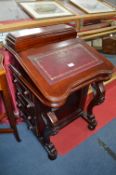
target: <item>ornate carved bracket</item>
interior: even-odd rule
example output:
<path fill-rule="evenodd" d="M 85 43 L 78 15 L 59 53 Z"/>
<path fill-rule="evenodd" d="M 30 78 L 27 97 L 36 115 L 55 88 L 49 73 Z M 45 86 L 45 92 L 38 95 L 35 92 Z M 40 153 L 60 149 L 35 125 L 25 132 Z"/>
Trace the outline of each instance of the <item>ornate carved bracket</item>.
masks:
<path fill-rule="evenodd" d="M 89 129 L 94 130 L 97 124 L 95 117 L 93 113 L 93 107 L 102 103 L 105 99 L 105 89 L 103 83 L 104 82 L 96 82 L 91 84 L 93 91 L 93 99 L 92 99 L 87 107 L 87 116 L 86 116 L 89 123 L 89 127 L 88 125 Z"/>

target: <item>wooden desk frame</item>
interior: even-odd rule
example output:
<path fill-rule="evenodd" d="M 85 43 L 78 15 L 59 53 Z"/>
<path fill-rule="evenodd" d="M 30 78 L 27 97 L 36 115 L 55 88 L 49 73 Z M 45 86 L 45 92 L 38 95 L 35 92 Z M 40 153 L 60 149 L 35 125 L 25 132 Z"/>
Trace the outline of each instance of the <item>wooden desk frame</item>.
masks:
<path fill-rule="evenodd" d="M 68 98 L 67 102 L 62 100 L 56 101 L 48 100 L 46 96 L 42 94 L 46 92 L 40 93 L 39 88 L 38 89 L 34 86 L 34 82 L 31 81 L 32 75 L 26 70 L 33 70 L 30 68 L 25 67 L 29 64 L 23 62 L 25 61 L 26 55 L 23 58 L 18 55 L 14 50 L 7 45 L 6 44 L 6 48 L 14 55 L 13 64 L 10 65 L 11 73 L 12 71 L 14 82 L 13 80 L 16 90 L 16 97 L 18 100 L 18 106 L 21 114 L 24 118 L 27 124 L 31 130 L 32 130 L 47 152 L 48 153 L 48 157 L 53 160 L 57 157 L 57 151 L 55 147 L 51 141 L 50 142 L 50 137 L 58 133 L 58 131 L 74 120 L 79 117 L 82 117 L 88 124 L 88 128 L 91 130 L 95 129 L 97 125 L 97 120 L 96 122 L 95 116 L 93 112 L 93 108 L 97 105 L 101 104 L 104 101 L 105 97 L 105 91 L 103 83 L 103 81 L 109 80 L 111 78 L 111 74 L 105 72 L 105 76 L 97 76 L 97 75 L 80 85 L 80 83 L 77 90 L 77 86 L 74 86 L 71 91 L 70 98 L 72 98 L 71 95 L 79 100 L 76 104 L 73 103 L 76 107 L 74 111 L 69 111 L 65 114 L 60 114 L 65 110 L 63 109 L 68 109 L 68 102 Z M 22 97 L 24 93 L 24 92 L 18 92 L 18 84 L 20 84 L 20 87 L 25 86 L 26 91 L 29 91 L 29 94 L 33 94 L 32 103 L 36 102 L 34 106 L 34 110 L 35 108 L 39 109 L 32 115 L 34 116 L 26 116 L 26 114 L 23 114 L 23 109 L 25 110 L 21 101 L 20 94 L 22 93 Z M 92 88 L 92 98 L 88 103 L 88 104 L 85 110 L 85 106 L 86 98 L 88 94 L 88 89 L 90 85 Z M 57 111 L 62 119 L 58 119 Z M 42 123 L 43 128 L 41 131 L 40 123 Z M 34 119 L 34 127 L 31 121 L 32 119 Z M 77 98 L 77 93 L 82 95 Z M 37 80 L 36 82 L 36 87 L 37 85 Z M 66 102 L 66 106 L 65 107 L 65 102 Z M 37 107 L 40 105 L 40 108 Z M 26 103 L 26 107 L 28 106 Z M 37 75 L 36 72 L 35 75 Z M 72 110 L 72 108 L 69 109 Z M 16 67 L 14 66 L 17 65 Z"/>
<path fill-rule="evenodd" d="M 51 160 L 53 160 L 57 158 L 57 151 L 55 145 L 51 142 L 50 137 L 56 135 L 59 131 L 59 130 L 65 126 L 69 123 L 77 118 L 81 117 L 83 119 L 88 123 L 88 127 L 90 130 L 94 130 L 96 128 L 97 124 L 97 122 L 94 114 L 93 113 L 93 109 L 95 106 L 100 104 L 104 102 L 105 96 L 105 89 L 103 83 L 102 79 L 101 81 L 95 82 L 96 83 L 91 83 L 82 89 L 81 93 L 83 94 L 82 96 L 80 105 L 82 109 L 80 110 L 77 109 L 76 111 L 68 116 L 67 117 L 64 121 L 64 122 L 62 125 L 59 121 L 59 125 L 54 119 L 58 119 L 54 111 L 60 109 L 60 107 L 58 108 L 49 108 L 51 107 L 45 108 L 43 104 L 41 104 L 41 109 L 44 109 L 44 112 L 40 112 L 40 117 L 43 122 L 45 126 L 43 133 L 40 132 L 39 134 L 37 131 L 37 127 L 36 130 L 35 130 L 31 123 L 30 123 L 28 119 L 25 118 L 25 122 L 27 123 L 29 129 L 31 129 L 36 136 L 47 152 L 48 156 Z M 14 80 L 20 79 L 19 80 L 24 83 L 25 86 L 29 88 L 30 92 L 31 92 L 35 95 L 37 95 L 33 89 L 20 73 L 17 70 L 15 73 L 15 70 L 11 64 L 10 66 L 10 70 L 11 68 L 13 74 L 14 72 L 17 78 L 17 79 Z M 91 84 L 93 97 L 92 98 L 87 106 L 86 113 L 83 108 L 85 104 L 86 99 L 88 92 L 88 88 Z M 50 119 L 52 119 L 54 120 L 52 121 L 50 122 Z M 108 76 L 107 78 L 109 79 Z M 76 112 L 76 116 L 75 114 Z M 20 107 L 19 108 L 20 110 Z"/>

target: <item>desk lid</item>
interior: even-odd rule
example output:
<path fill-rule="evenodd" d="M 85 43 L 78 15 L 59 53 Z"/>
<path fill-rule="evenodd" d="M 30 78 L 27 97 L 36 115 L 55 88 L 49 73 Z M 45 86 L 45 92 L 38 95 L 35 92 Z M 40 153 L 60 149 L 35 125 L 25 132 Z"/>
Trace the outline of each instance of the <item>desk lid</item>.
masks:
<path fill-rule="evenodd" d="M 99 81 L 104 80 L 102 81 L 109 79 L 113 70 L 113 65 L 99 53 L 93 48 L 88 45 L 83 41 L 77 38 L 78 39 L 73 39 L 51 44 L 41 47 L 35 47 L 17 54 L 10 48 L 8 48 L 16 57 L 19 63 L 20 63 L 27 73 L 39 90 L 44 96 L 47 100 L 54 102 L 58 102 L 65 101 L 70 94 L 74 91 L 85 86 L 90 84 L 92 82 Z"/>
<path fill-rule="evenodd" d="M 85 47 L 80 43 L 75 43 L 73 46 L 73 44 L 63 48 L 57 50 L 49 51 L 45 53 L 28 56 L 28 58 L 32 63 L 35 66 L 36 70 L 42 74 L 48 83 L 49 85 L 54 84 L 58 82 L 73 76 L 77 74 L 79 74 L 90 69 L 91 68 L 103 63 L 103 60 L 100 60 Z"/>

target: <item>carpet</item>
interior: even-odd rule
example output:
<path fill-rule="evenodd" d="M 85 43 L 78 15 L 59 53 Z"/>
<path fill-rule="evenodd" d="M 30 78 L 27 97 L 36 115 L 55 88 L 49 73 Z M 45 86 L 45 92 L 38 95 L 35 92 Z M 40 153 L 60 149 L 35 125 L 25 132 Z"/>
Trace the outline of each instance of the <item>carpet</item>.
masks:
<path fill-rule="evenodd" d="M 27 129 L 24 123 L 17 125 L 23 142 L 17 143 L 12 134 L 8 135 L 0 135 L 0 175 L 42 175 L 85 175 L 89 174 L 96 175 L 115 175 L 116 173 L 116 119 L 114 119 L 110 122 L 96 134 L 90 137 L 86 141 L 82 143 L 67 154 L 63 156 L 59 155 L 57 159 L 53 161 L 51 161 L 47 158 L 46 153 L 31 132 L 27 131 Z"/>
<path fill-rule="evenodd" d="M 87 123 L 83 120 L 80 118 L 76 120 L 69 125 L 64 128 L 55 136 L 51 138 L 51 139 L 56 146 L 57 149 L 60 155 L 62 155 L 66 154 L 70 151 L 76 147 L 81 143 L 94 134 L 101 128 L 104 126 L 113 119 L 116 118 L 116 80 L 114 80 L 114 81 L 106 85 L 106 97 L 105 102 L 100 105 L 95 107 L 94 110 L 93 110 L 97 120 L 98 124 L 98 125 L 94 131 L 92 131 L 88 130 Z"/>

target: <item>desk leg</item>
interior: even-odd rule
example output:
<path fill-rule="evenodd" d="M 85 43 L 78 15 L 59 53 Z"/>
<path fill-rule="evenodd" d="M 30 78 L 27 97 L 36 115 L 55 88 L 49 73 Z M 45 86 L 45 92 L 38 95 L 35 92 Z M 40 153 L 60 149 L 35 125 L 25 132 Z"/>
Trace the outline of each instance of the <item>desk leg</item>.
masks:
<path fill-rule="evenodd" d="M 88 124 L 89 122 L 88 128 L 91 130 L 95 129 L 95 128 L 97 124 L 95 117 L 93 113 L 93 107 L 100 104 L 104 101 L 105 97 L 105 91 L 104 87 L 103 82 L 98 82 L 94 83 L 91 85 L 93 90 L 93 98 L 90 102 L 87 108 L 87 116 Z"/>
<path fill-rule="evenodd" d="M 47 117 L 45 113 L 43 114 L 42 112 L 41 116 L 43 121 L 45 125 L 45 127 L 42 135 L 41 136 L 40 140 L 41 142 L 48 154 L 48 157 L 52 160 L 56 159 L 57 157 L 57 151 L 54 145 L 50 140 L 50 136 L 52 136 L 56 134 L 58 132 L 56 130 L 51 128 L 49 121 L 47 120 L 48 116 Z"/>
<path fill-rule="evenodd" d="M 15 136 L 17 141 L 20 141 L 19 135 L 17 130 L 15 118 L 13 113 L 13 109 L 11 97 L 9 93 L 9 89 L 7 84 L 6 75 L 4 75 L 0 78 L 1 82 L 2 90 L 2 95 L 6 111 L 8 119 L 9 119 L 9 121 L 11 128 L 11 132 L 13 132 Z M 9 128 L 9 132 L 10 134 L 10 130 Z"/>

